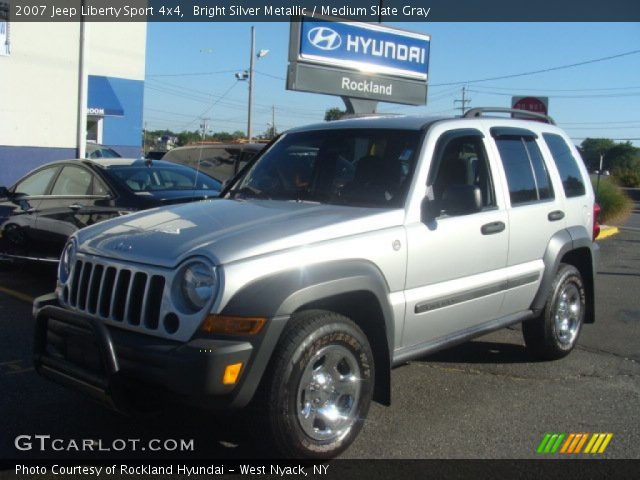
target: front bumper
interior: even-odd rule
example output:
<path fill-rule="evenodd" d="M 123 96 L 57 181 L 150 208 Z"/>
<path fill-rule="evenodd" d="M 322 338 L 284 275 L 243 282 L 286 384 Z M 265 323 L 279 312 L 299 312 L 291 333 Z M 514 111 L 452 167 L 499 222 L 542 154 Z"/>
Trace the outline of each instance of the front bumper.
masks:
<path fill-rule="evenodd" d="M 213 408 L 242 407 L 250 400 L 264 370 L 263 357 L 269 357 L 274 343 L 270 338 L 277 336 L 279 328 L 272 328 L 254 341 L 198 338 L 186 343 L 172 341 L 107 326 L 97 319 L 62 308 L 58 305 L 55 294 L 37 298 L 33 310 L 36 321 L 34 348 L 34 366 L 40 375 L 63 385 L 80 390 L 113 409 L 125 412 L 141 409 L 139 398 L 157 398 L 160 394 L 182 403 Z M 222 381 L 225 366 L 239 362 L 243 363 L 240 380 L 237 385 L 224 385 Z M 136 405 L 132 401 L 134 391 L 137 399 Z M 259 350 L 263 351 L 261 355 L 254 354 Z"/>

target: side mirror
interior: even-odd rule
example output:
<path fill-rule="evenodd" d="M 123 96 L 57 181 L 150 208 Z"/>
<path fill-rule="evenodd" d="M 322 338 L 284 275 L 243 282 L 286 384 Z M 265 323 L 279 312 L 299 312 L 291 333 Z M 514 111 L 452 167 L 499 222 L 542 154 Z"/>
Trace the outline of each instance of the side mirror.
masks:
<path fill-rule="evenodd" d="M 475 213 L 481 211 L 483 207 L 481 188 L 473 185 L 461 184 L 452 184 L 447 187 L 443 194 L 442 202 L 444 210 L 450 215 L 465 215 Z"/>
<path fill-rule="evenodd" d="M 2 186 L 0 186 L 0 198 L 9 198 L 11 195 L 9 191 L 6 187 Z"/>
<path fill-rule="evenodd" d="M 433 222 L 441 213 L 441 209 L 436 205 L 439 203 L 429 198 L 429 196 L 425 196 L 421 203 L 421 221 L 426 224 Z"/>

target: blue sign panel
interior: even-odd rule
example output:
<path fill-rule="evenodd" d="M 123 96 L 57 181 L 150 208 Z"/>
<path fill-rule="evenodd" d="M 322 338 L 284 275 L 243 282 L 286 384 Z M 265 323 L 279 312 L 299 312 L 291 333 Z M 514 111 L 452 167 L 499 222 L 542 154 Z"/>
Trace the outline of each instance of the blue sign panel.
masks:
<path fill-rule="evenodd" d="M 425 34 L 403 31 L 375 24 L 348 22 L 341 23 L 304 17 L 301 26 L 299 60 L 325 65 L 339 66 L 370 73 L 385 74 L 407 78 L 426 80 L 428 75 L 430 36 Z"/>

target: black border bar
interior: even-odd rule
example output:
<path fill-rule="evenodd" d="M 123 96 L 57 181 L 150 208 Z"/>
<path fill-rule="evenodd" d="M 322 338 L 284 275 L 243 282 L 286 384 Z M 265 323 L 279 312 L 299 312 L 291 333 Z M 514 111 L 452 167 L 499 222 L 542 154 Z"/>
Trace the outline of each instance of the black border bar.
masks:
<path fill-rule="evenodd" d="M 80 20 L 84 11 L 84 21 L 213 22 L 288 22 L 293 17 L 304 15 L 329 15 L 367 22 L 596 22 L 635 22 L 640 20 L 640 2 L 636 0 L 539 0 L 532 2 L 505 0 L 300 0 L 294 2 L 287 0 L 162 0 L 0 0 L 0 4 L 10 4 L 9 20 L 13 22 L 27 21 L 44 22 L 74 22 Z"/>

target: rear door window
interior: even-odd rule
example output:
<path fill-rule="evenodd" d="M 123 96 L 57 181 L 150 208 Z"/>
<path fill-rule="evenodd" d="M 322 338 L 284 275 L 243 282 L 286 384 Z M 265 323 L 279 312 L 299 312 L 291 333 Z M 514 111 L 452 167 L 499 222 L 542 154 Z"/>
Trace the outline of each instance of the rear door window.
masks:
<path fill-rule="evenodd" d="M 92 178 L 92 174 L 83 168 L 72 166 L 65 166 L 60 174 L 57 178 L 51 193 L 52 195 L 61 196 L 83 196 L 90 195 L 91 191 Z"/>
<path fill-rule="evenodd" d="M 500 154 L 507 178 L 511 204 L 516 205 L 553 199 L 554 195 L 548 172 L 541 152 L 536 142 L 536 136 L 532 133 L 528 134 L 518 129 L 499 128 L 491 130 Z"/>

